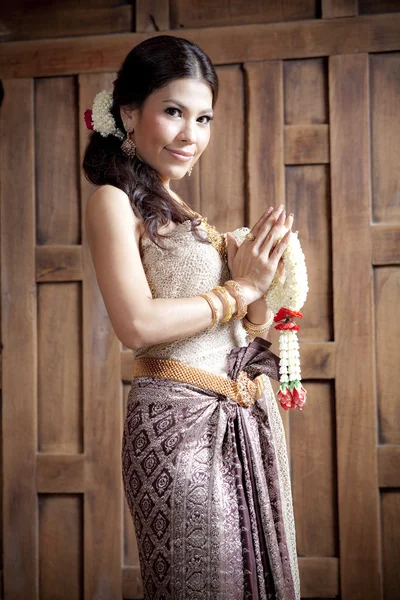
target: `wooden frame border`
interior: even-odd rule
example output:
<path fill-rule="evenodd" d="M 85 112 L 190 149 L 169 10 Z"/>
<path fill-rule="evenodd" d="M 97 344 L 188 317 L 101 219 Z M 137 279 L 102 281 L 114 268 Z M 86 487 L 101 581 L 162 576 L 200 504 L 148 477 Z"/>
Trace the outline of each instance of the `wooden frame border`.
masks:
<path fill-rule="evenodd" d="M 116 71 L 127 53 L 136 45 L 146 38 L 165 34 L 188 38 L 201 46 L 209 55 L 215 65 L 279 59 L 290 59 L 350 54 L 394 51 L 400 47 L 400 12 L 338 19 L 318 19 L 283 23 L 259 24 L 172 30 L 147 33 L 132 33 L 62 38 L 33 41 L 8 42 L 3 44 L 0 60 L 0 78 L 38 77 Z"/>

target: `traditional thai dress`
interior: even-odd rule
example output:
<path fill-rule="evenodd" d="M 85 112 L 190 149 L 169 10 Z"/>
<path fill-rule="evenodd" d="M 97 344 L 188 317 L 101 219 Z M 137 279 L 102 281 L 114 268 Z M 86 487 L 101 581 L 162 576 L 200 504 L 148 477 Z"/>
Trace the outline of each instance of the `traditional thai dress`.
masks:
<path fill-rule="evenodd" d="M 251 379 L 261 376 L 264 386 L 261 396 L 250 406 L 241 405 L 231 397 L 204 386 L 149 374 L 133 376 L 128 397 L 122 444 L 122 470 L 125 494 L 132 517 L 137 540 L 145 600 L 235 600 L 254 599 L 300 600 L 300 592 L 295 529 L 289 468 L 284 429 L 269 377 L 278 378 L 278 357 L 269 350 L 270 343 L 258 337 L 254 340 L 244 328 L 241 320 L 230 319 L 186 338 L 134 350 L 134 364 L 140 364 L 140 359 L 159 359 L 189 366 L 217 376 L 224 382 L 233 382 L 243 370 Z M 189 220 L 177 225 L 168 238 L 161 241 L 167 249 L 161 249 L 144 234 L 141 239 L 140 248 L 143 266 L 154 298 L 191 297 L 210 290 L 232 278 L 227 263 L 217 244 L 203 244 L 192 235 Z"/>

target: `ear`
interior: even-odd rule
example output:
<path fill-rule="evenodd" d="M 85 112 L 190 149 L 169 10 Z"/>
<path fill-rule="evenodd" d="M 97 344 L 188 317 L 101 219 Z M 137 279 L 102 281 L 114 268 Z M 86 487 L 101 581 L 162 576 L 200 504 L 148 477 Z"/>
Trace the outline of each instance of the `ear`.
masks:
<path fill-rule="evenodd" d="M 126 123 L 129 127 L 135 129 L 137 123 L 138 113 L 138 109 L 134 109 L 125 107 L 120 107 L 120 113 L 122 121 Z"/>

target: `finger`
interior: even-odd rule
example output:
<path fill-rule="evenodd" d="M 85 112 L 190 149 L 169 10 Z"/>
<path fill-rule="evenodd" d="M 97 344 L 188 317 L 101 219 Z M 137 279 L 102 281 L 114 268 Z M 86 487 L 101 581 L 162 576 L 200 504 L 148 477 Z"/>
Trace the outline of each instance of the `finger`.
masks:
<path fill-rule="evenodd" d="M 266 252 L 269 254 L 275 246 L 282 235 L 285 218 L 286 218 L 284 209 L 279 215 L 275 222 L 271 222 L 267 223 L 263 229 L 259 233 L 256 240 L 254 241 L 255 249 L 261 252 Z"/>
<path fill-rule="evenodd" d="M 294 213 L 290 213 L 287 217 L 284 224 L 285 227 L 288 228 L 293 224 L 294 217 Z"/>
<path fill-rule="evenodd" d="M 291 229 L 289 229 L 280 241 L 275 247 L 271 253 L 270 258 L 277 263 L 279 262 L 282 257 L 283 254 L 289 243 L 291 233 Z"/>
<path fill-rule="evenodd" d="M 279 205 L 279 206 L 275 208 L 271 207 L 264 213 L 256 224 L 252 227 L 251 232 L 257 237 L 265 224 L 269 219 L 272 223 L 274 219 L 276 219 L 283 208 L 283 205 Z"/>

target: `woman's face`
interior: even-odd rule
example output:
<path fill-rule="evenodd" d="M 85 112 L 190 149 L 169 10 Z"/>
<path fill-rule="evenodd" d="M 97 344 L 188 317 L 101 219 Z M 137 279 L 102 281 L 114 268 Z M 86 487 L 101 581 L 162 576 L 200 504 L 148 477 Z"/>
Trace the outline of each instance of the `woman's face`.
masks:
<path fill-rule="evenodd" d="M 169 189 L 169 179 L 181 179 L 187 172 L 189 168 L 195 164 L 207 146 L 210 138 L 210 122 L 213 116 L 211 87 L 206 83 L 190 78 L 182 78 L 173 81 L 149 95 L 141 108 L 128 111 L 121 109 L 121 115 L 123 119 L 133 130 L 131 138 L 137 146 L 136 150 L 138 157 L 158 171 L 165 186 Z M 188 157 L 172 153 L 173 151 L 189 154 Z"/>

